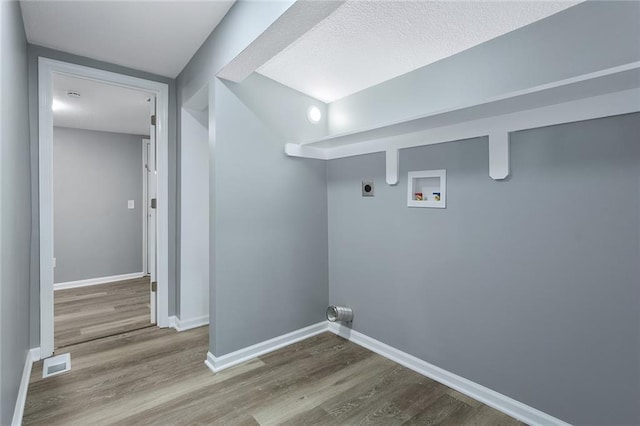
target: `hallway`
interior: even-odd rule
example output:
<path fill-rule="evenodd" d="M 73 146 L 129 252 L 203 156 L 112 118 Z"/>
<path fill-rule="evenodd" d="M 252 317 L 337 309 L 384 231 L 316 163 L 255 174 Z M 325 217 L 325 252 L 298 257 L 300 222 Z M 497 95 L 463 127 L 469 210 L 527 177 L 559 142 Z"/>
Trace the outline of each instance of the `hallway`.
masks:
<path fill-rule="evenodd" d="M 56 349 L 92 340 L 151 326 L 150 319 L 149 294 L 149 276 L 136 279 L 70 289 L 56 290 L 54 296 L 55 337 L 54 341 Z"/>

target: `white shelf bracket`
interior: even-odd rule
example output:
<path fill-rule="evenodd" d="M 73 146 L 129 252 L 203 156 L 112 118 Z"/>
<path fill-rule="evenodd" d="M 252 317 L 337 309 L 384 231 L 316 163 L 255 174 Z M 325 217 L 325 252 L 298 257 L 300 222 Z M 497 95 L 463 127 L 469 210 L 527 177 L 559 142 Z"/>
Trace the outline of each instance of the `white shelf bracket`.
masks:
<path fill-rule="evenodd" d="M 489 173 L 491 178 L 495 180 L 502 180 L 508 178 L 510 171 L 510 156 L 509 147 L 510 149 L 509 135 L 508 131 L 492 132 L 488 137 L 489 141 Z"/>
<path fill-rule="evenodd" d="M 399 155 L 398 149 L 387 149 L 386 152 L 386 182 L 390 185 L 394 185 L 398 183 L 399 165 Z"/>

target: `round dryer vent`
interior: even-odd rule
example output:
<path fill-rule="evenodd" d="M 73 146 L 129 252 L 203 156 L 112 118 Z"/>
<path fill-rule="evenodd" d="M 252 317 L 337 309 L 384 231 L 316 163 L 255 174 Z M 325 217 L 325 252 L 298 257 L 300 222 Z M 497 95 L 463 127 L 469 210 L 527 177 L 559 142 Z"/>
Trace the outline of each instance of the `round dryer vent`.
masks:
<path fill-rule="evenodd" d="M 326 313 L 327 320 L 331 322 L 352 322 L 353 318 L 353 311 L 351 308 L 344 306 L 328 306 Z"/>

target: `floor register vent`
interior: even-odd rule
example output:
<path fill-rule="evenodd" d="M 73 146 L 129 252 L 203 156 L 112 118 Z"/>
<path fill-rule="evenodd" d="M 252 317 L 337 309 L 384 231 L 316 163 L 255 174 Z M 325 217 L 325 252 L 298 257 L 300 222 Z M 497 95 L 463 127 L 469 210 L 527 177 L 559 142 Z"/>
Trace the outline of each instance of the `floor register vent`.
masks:
<path fill-rule="evenodd" d="M 69 352 L 64 354 L 48 358 L 44 360 L 43 371 L 43 378 L 45 378 L 60 374 L 65 372 L 70 371 L 71 367 L 70 358 Z"/>

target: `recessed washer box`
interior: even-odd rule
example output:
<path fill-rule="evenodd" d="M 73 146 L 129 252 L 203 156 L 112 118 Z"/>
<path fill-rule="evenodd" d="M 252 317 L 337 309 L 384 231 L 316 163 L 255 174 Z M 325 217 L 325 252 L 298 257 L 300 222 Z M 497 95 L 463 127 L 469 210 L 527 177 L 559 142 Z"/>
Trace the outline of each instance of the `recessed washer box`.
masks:
<path fill-rule="evenodd" d="M 446 169 L 439 170 L 419 171 L 409 172 L 407 183 L 408 187 L 407 202 L 408 207 L 446 208 Z"/>

